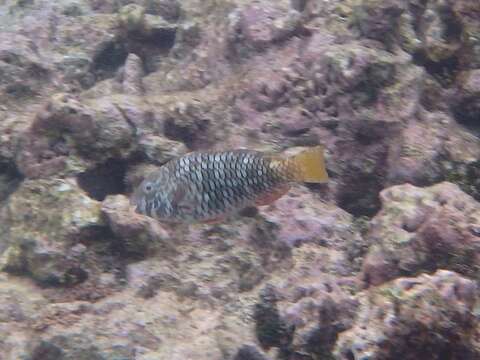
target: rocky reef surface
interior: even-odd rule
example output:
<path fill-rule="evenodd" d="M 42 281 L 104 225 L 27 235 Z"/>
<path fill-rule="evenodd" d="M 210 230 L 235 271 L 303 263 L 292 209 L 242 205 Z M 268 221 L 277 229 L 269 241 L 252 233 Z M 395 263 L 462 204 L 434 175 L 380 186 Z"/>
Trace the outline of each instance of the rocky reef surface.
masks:
<path fill-rule="evenodd" d="M 480 203 L 480 3 L 476 0 L 184 0 L 2 0 L 0 10 L 0 360 L 155 360 L 301 360 L 480 359 Z M 277 202 L 224 224 L 170 227 L 132 212 L 127 197 L 148 172 L 177 156 L 193 150 L 243 147 L 280 153 L 323 142 L 331 181 L 321 186 L 297 186 Z"/>

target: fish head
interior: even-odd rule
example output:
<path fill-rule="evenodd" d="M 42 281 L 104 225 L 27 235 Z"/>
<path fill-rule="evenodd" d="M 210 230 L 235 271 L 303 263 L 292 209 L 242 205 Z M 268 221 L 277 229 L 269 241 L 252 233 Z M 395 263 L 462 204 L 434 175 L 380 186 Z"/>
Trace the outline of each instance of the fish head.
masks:
<path fill-rule="evenodd" d="M 162 187 L 161 187 L 163 175 L 161 169 L 159 171 L 155 171 L 149 174 L 138 186 L 134 191 L 130 199 L 131 206 L 134 206 L 137 213 L 146 214 L 147 205 L 151 203 L 155 198 L 162 190 Z"/>

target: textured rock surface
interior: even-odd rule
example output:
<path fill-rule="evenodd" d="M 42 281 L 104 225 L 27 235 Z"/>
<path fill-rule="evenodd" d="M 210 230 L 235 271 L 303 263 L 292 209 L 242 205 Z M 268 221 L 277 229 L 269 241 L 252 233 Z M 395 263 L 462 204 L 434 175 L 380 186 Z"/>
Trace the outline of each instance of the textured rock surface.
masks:
<path fill-rule="evenodd" d="M 0 236 L 0 245 L 2 249 L 1 265 L 3 270 L 15 273 L 22 272 L 28 273 L 37 281 L 43 283 L 60 284 L 82 282 L 88 277 L 87 258 L 86 249 L 81 243 L 82 232 L 94 227 L 102 226 L 102 222 L 99 203 L 91 199 L 74 184 L 61 180 L 30 180 L 23 183 L 2 209 L 1 220 L 3 230 Z"/>
<path fill-rule="evenodd" d="M 0 347 L 6 360 L 83 359 L 264 360 L 385 359 L 425 357 L 421 349 L 441 350 L 450 359 L 473 359 L 479 356 L 477 306 L 471 302 L 479 296 L 471 281 L 478 279 L 480 172 L 480 39 L 480 8 L 477 0 L 335 0 L 325 1 L 303 0 L 104 0 L 0 0 L 0 268 Z M 242 147 L 286 154 L 320 143 L 325 145 L 330 182 L 326 185 L 294 186 L 284 198 L 259 210 L 247 209 L 236 220 L 219 225 L 167 226 L 133 213 L 127 198 L 149 171 L 188 151 Z"/>
<path fill-rule="evenodd" d="M 367 237 L 372 244 L 364 261 L 362 276 L 366 285 L 376 285 L 400 275 L 413 275 L 423 271 L 430 271 L 438 269 L 450 269 L 474 277 L 478 277 L 478 249 L 480 245 L 480 238 L 478 233 L 480 210 L 479 204 L 475 200 L 464 193 L 456 186 L 450 183 L 442 183 L 428 188 L 417 188 L 410 185 L 401 185 L 384 190 L 381 195 L 383 206 L 381 212 L 372 220 Z"/>
<path fill-rule="evenodd" d="M 108 224 L 112 231 L 119 241 L 118 246 L 127 254 L 131 256 L 142 257 L 153 251 L 153 247 L 160 247 L 164 243 L 164 252 L 168 251 L 169 243 L 168 235 L 161 225 L 152 219 L 136 214 L 129 205 L 129 200 L 122 195 L 108 196 L 102 204 L 102 212 L 105 216 Z"/>
<path fill-rule="evenodd" d="M 339 336 L 334 355 L 339 359 L 394 359 L 398 358 L 415 359 L 427 357 L 433 359 L 475 359 L 480 356 L 479 349 L 475 347 L 477 315 L 473 313 L 474 307 L 478 300 L 478 290 L 475 282 L 448 271 L 441 270 L 431 275 L 423 275 L 416 278 L 400 278 L 360 296 L 360 308 L 353 327 Z"/>

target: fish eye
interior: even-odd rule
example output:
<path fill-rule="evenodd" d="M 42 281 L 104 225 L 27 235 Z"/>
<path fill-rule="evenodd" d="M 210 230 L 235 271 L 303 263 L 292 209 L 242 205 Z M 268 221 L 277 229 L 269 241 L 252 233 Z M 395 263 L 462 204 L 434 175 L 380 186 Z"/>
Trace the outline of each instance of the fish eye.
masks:
<path fill-rule="evenodd" d="M 153 190 L 152 184 L 148 183 L 146 184 L 145 184 L 144 188 L 146 192 L 149 192 Z"/>

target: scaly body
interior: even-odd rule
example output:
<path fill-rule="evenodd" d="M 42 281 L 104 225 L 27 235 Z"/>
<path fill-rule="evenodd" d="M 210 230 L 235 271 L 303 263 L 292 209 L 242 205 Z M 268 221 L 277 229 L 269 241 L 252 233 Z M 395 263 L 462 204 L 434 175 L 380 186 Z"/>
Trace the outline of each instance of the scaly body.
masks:
<path fill-rule="evenodd" d="M 245 150 L 194 152 L 172 160 L 148 176 L 136 190 L 131 201 L 139 213 L 167 222 L 210 222 L 219 221 L 231 214 L 251 205 L 265 205 L 274 201 L 288 190 L 293 181 L 322 182 L 328 180 L 323 161 L 323 148 L 316 147 L 285 160 L 256 151 Z"/>

